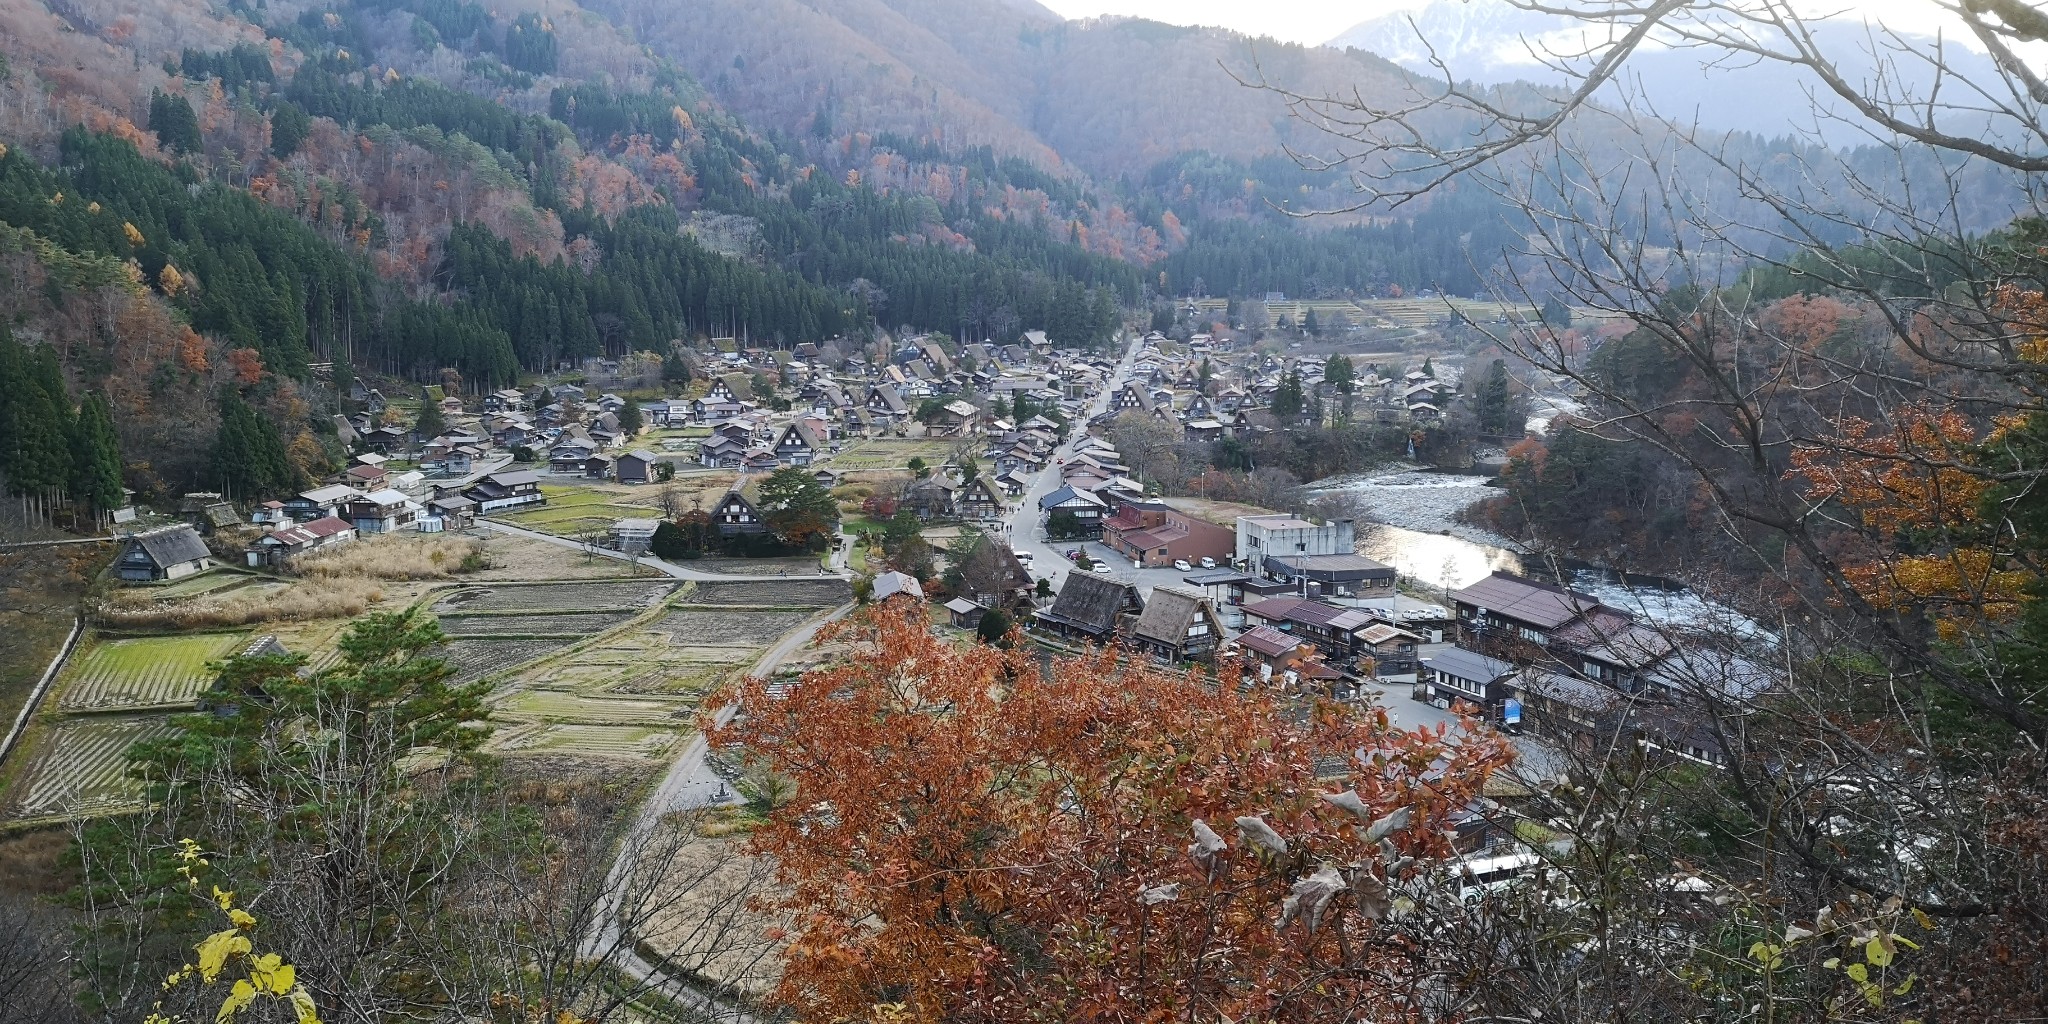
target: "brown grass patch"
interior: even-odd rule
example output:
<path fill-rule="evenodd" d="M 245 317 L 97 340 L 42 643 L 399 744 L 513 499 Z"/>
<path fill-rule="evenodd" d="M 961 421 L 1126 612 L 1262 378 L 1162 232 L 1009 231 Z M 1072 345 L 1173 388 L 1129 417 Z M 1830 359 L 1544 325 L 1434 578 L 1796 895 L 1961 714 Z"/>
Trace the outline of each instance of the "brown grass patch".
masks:
<path fill-rule="evenodd" d="M 292 622 L 357 616 L 385 598 L 384 588 L 371 580 L 342 578 L 303 582 L 282 591 L 161 603 L 150 592 L 139 590 L 116 591 L 97 611 L 98 621 L 117 628 L 156 630 L 230 627 L 260 622 Z"/>
<path fill-rule="evenodd" d="M 484 568 L 484 544 L 479 540 L 461 535 L 408 533 L 355 541 L 292 559 L 291 569 L 313 579 L 338 579 L 421 580 L 442 579 Z"/>

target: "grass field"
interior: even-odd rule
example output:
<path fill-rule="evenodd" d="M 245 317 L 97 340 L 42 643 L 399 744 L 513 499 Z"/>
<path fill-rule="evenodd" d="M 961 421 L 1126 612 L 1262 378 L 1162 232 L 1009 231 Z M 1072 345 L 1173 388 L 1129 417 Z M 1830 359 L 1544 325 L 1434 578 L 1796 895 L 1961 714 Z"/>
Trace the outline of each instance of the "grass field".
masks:
<path fill-rule="evenodd" d="M 502 705 L 502 710 L 508 715 L 554 723 L 617 724 L 672 726 L 683 723 L 695 712 L 695 703 L 656 697 L 593 696 L 561 689 L 533 689 L 516 694 Z"/>
<path fill-rule="evenodd" d="M 62 721 L 41 738 L 40 751 L 13 811 L 25 818 L 104 812 L 131 806 L 140 799 L 140 786 L 126 775 L 126 751 L 136 742 L 168 732 L 167 720 L 160 716 L 95 716 Z"/>
<path fill-rule="evenodd" d="M 957 441 L 940 440 L 886 439 L 869 439 L 856 442 L 819 464 L 841 472 L 866 472 L 904 469 L 912 457 L 919 457 L 935 467 L 947 458 Z"/>
<path fill-rule="evenodd" d="M 60 684 L 58 707 L 66 711 L 138 710 L 190 704 L 212 679 L 206 665 L 233 653 L 246 641 L 247 633 L 197 633 L 183 636 L 106 639 L 93 640 L 87 649 L 74 655 Z"/>

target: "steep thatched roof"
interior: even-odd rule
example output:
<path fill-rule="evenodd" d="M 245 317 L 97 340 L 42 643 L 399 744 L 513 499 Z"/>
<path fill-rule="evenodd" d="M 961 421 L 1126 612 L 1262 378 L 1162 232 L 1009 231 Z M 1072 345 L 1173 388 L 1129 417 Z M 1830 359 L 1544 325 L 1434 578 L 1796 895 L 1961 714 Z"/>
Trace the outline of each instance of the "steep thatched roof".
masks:
<path fill-rule="evenodd" d="M 209 551 L 205 543 L 190 525 L 178 525 L 131 536 L 130 542 L 144 550 L 157 567 L 166 567 L 209 557 Z"/>
<path fill-rule="evenodd" d="M 1131 631 L 1134 637 L 1173 647 L 1179 647 L 1186 639 L 1190 627 L 1200 616 L 1211 619 L 1212 637 L 1220 631 L 1220 622 L 1216 621 L 1205 597 L 1183 590 L 1164 586 L 1155 588 L 1142 616 L 1138 618 Z"/>
<path fill-rule="evenodd" d="M 1142 611 L 1144 605 L 1134 586 L 1090 572 L 1071 571 L 1067 575 L 1052 608 L 1041 615 L 1062 625 L 1100 637 L 1112 632 L 1118 624 L 1119 616 L 1125 613 Z"/>

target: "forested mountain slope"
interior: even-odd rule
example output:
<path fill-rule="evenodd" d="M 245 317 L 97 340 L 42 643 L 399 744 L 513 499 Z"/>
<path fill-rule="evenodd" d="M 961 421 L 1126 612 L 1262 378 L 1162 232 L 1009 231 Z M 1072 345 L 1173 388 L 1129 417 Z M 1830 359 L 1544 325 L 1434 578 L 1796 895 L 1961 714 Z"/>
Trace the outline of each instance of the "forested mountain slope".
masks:
<path fill-rule="evenodd" d="M 1405 73 L 1374 56 L 1249 39 L 1230 32 L 1123 18 L 1070 22 L 996 0 L 706 0 L 692 5 L 690 18 L 674 18 L 670 6 L 650 0 L 590 0 L 588 6 L 618 20 L 659 53 L 673 57 L 737 111 L 765 126 L 826 139 L 852 132 L 891 132 L 924 139 L 979 145 L 1055 167 L 1066 164 L 1099 178 L 1138 175 L 1182 152 L 1203 150 L 1243 160 L 1277 153 L 1286 142 L 1313 144 L 1315 132 L 1289 119 L 1277 97 L 1241 88 L 1225 68 L 1250 74 L 1256 62 L 1277 80 L 1311 92 L 1345 91 L 1354 86 L 1383 97 L 1404 86 Z"/>

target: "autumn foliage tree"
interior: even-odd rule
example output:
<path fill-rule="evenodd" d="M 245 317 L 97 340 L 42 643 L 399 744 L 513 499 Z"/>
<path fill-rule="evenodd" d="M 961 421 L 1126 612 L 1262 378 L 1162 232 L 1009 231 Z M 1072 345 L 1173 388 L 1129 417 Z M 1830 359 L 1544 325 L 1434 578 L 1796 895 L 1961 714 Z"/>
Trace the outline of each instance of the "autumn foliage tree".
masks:
<path fill-rule="evenodd" d="M 1500 741 L 1459 732 L 1397 731 L 1384 713 L 1317 704 L 1304 708 L 1109 653 L 1040 665 L 1027 651 L 952 643 L 929 632 L 919 605 L 881 606 L 837 629 L 855 656 L 805 675 L 783 694 L 751 679 L 725 695 L 746 709 L 743 719 L 711 731 L 712 743 L 744 742 L 796 783 L 798 795 L 752 836 L 753 849 L 777 863 L 791 921 L 786 970 L 774 997 L 808 1019 L 1091 1020 L 1352 1020 L 1368 1004 L 1385 1019 L 1400 1018 L 1423 988 L 1414 954 L 1420 938 L 1389 922 L 1389 893 L 1446 853 L 1445 815 L 1466 807 L 1507 754 Z"/>

